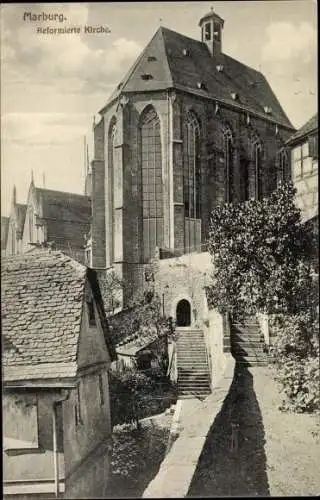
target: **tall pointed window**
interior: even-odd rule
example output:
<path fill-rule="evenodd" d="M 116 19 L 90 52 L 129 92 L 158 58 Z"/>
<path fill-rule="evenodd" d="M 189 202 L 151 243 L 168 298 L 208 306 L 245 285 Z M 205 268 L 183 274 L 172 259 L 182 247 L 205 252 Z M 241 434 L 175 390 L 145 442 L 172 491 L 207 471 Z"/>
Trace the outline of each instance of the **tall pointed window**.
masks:
<path fill-rule="evenodd" d="M 225 170 L 226 202 L 231 204 L 233 196 L 233 143 L 231 130 L 228 127 L 224 132 L 224 143 L 225 165 Z"/>
<path fill-rule="evenodd" d="M 185 252 L 200 251 L 201 247 L 201 169 L 200 146 L 200 129 L 198 121 L 194 113 L 188 113 L 184 124 L 183 137 L 183 187 L 185 222 L 185 243 Z"/>
<path fill-rule="evenodd" d="M 253 162 L 255 174 L 255 197 L 257 200 L 262 198 L 262 148 L 261 144 L 259 140 L 255 140 L 253 143 Z"/>
<path fill-rule="evenodd" d="M 248 158 L 244 149 L 241 148 L 240 151 L 240 197 L 241 201 L 248 201 L 249 199 L 250 194 L 249 187 L 249 165 L 250 163 Z"/>
<path fill-rule="evenodd" d="M 142 206 L 143 228 L 143 257 L 145 263 L 153 258 L 155 254 L 156 247 L 163 247 L 164 218 L 163 195 L 162 160 L 160 126 L 159 117 L 152 106 L 146 108 L 141 117 L 140 128 L 141 162 L 142 171 L 141 175 L 142 183 Z"/>
<path fill-rule="evenodd" d="M 200 156 L 200 129 L 197 119 L 193 113 L 189 113 L 184 126 L 184 153 L 183 157 L 184 167 L 184 197 L 185 217 L 192 218 L 200 218 L 201 214 L 201 179 Z"/>
<path fill-rule="evenodd" d="M 278 186 L 281 183 L 285 182 L 288 173 L 288 169 L 287 167 L 288 163 L 288 159 L 287 152 L 285 148 L 283 148 L 279 151 L 278 156 L 278 161 L 277 178 L 277 182 Z"/>
<path fill-rule="evenodd" d="M 115 261 L 122 260 L 122 176 L 122 165 L 120 159 L 120 149 L 118 143 L 118 129 L 115 117 L 111 122 L 109 130 L 109 135 L 108 182 L 108 197 L 109 201 L 108 205 L 109 221 L 109 254 L 110 266 Z"/>
<path fill-rule="evenodd" d="M 114 199 L 114 173 L 116 160 L 115 153 L 115 148 L 117 129 L 116 119 L 114 118 L 111 123 L 109 131 L 108 143 L 108 218 L 109 222 L 108 226 L 109 232 L 109 246 L 108 244 L 109 252 L 109 264 L 112 265 L 114 258 L 114 236 L 115 228 Z"/>

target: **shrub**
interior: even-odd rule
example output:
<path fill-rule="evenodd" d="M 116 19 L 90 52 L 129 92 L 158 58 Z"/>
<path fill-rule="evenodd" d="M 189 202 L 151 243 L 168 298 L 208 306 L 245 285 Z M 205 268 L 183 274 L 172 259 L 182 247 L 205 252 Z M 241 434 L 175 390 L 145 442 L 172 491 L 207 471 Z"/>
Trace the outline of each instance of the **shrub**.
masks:
<path fill-rule="evenodd" d="M 272 348 L 274 359 L 278 367 L 277 379 L 280 383 L 285 396 L 282 404 L 281 409 L 286 410 L 293 410 L 299 412 L 310 412 L 320 410 L 320 400 L 319 389 L 320 379 L 319 356 L 319 338 L 318 321 L 313 319 L 309 313 L 299 313 L 295 315 L 285 316 L 280 316 L 276 319 L 278 330 L 278 334 Z"/>
<path fill-rule="evenodd" d="M 135 422 L 137 427 L 139 427 L 139 419 L 162 412 L 175 401 L 175 391 L 171 384 L 169 379 L 151 371 L 148 375 L 132 368 L 126 368 L 120 372 L 111 371 L 109 375 L 111 402 L 111 412 L 113 425 Z"/>

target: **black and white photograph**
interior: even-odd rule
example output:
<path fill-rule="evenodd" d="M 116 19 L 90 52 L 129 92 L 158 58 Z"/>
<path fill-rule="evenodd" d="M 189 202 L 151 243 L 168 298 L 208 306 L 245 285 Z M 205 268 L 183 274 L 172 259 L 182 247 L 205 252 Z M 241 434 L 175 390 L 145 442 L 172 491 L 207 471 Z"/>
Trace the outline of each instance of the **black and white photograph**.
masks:
<path fill-rule="evenodd" d="M 3 493 L 5 500 L 155 498 L 320 496 L 320 364 L 319 293 L 317 0 L 224 0 L 219 1 L 27 3 L 3 2 L 0 6 L 1 34 L 1 322 Z"/>

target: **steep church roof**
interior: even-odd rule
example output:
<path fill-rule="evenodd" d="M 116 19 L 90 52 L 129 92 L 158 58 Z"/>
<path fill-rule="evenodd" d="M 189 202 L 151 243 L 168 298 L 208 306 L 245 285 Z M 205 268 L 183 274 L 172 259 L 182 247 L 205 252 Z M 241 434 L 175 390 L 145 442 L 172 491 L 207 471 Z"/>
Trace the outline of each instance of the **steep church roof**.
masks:
<path fill-rule="evenodd" d="M 296 133 L 291 136 L 287 142 L 287 144 L 290 144 L 297 141 L 310 134 L 317 131 L 318 129 L 318 113 L 317 113 L 311 117 Z"/>
<path fill-rule="evenodd" d="M 266 79 L 261 73 L 253 69 L 225 54 L 211 55 L 205 43 L 188 37 L 161 26 L 125 77 L 111 96 L 106 107 L 124 92 L 142 92 L 175 88 L 206 97 L 212 98 L 235 107 L 240 107 L 250 112 L 257 113 L 286 127 L 294 129 Z M 232 98 L 232 93 L 238 94 L 237 102 Z M 271 114 L 266 114 L 265 108 L 271 108 Z"/>
<path fill-rule="evenodd" d="M 34 187 L 38 201 L 42 206 L 43 219 L 46 220 L 47 232 L 47 237 L 48 241 L 53 241 L 59 244 L 69 242 L 71 248 L 78 248 L 84 245 L 84 235 L 88 233 L 90 229 L 91 207 L 90 198 L 83 195 Z"/>
<path fill-rule="evenodd" d="M 15 208 L 16 206 L 17 223 L 18 225 L 17 230 L 21 232 L 22 234 L 25 221 L 26 213 L 27 209 L 27 205 L 26 204 L 22 204 L 16 203 Z"/>

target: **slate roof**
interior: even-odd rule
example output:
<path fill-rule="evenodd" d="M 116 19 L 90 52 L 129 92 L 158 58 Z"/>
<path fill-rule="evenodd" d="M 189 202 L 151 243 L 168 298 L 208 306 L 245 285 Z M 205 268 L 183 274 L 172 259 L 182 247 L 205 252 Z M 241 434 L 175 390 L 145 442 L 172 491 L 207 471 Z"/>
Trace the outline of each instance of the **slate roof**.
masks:
<path fill-rule="evenodd" d="M 140 351 L 145 348 L 158 339 L 157 333 L 148 331 L 140 331 L 138 337 L 138 334 L 131 337 L 126 338 L 125 341 L 120 342 L 116 347 L 116 352 L 121 355 L 134 356 Z"/>
<path fill-rule="evenodd" d="M 291 136 L 287 142 L 287 144 L 290 144 L 295 142 L 312 133 L 317 131 L 318 129 L 318 113 L 317 113 L 311 117 L 300 129 Z"/>
<path fill-rule="evenodd" d="M 1 216 L 1 248 L 2 250 L 6 248 L 8 232 L 9 224 L 9 217 L 3 216 Z"/>
<path fill-rule="evenodd" d="M 234 107 L 240 106 L 250 112 L 254 112 L 263 115 L 265 119 L 274 121 L 279 124 L 289 128 L 294 129 L 267 81 L 261 73 L 253 69 L 225 54 L 218 56 L 211 56 L 206 44 L 163 27 L 160 27 L 135 63 L 111 96 L 105 108 L 100 111 L 101 114 L 109 104 L 122 93 L 131 92 L 142 92 L 174 88 L 219 100 Z M 232 91 L 238 93 L 239 101 L 234 101 L 231 95 Z M 264 107 L 272 108 L 272 115 L 265 114 Z M 205 89 L 198 89 L 198 82 L 205 84 Z M 152 75 L 150 79 L 140 78 L 143 74 Z M 186 56 L 182 53 L 184 49 L 188 49 L 190 55 Z M 219 72 L 216 67 L 223 64 L 223 71 Z"/>
<path fill-rule="evenodd" d="M 26 214 L 27 206 L 26 204 L 22 204 L 16 203 L 15 207 L 16 207 L 17 220 L 18 228 L 17 226 L 18 231 L 22 234 L 24 226 Z"/>
<path fill-rule="evenodd" d="M 43 214 L 43 218 L 46 222 L 47 232 L 47 241 L 56 243 L 58 248 L 67 247 L 71 250 L 76 249 L 83 248 L 85 241 L 84 236 L 89 233 L 91 218 L 91 202 L 89 197 L 83 195 L 40 188 L 35 188 L 38 201 L 42 206 Z"/>
<path fill-rule="evenodd" d="M 39 378 L 69 377 L 76 375 L 77 363 L 77 352 L 80 328 L 84 288 L 86 276 L 86 268 L 60 252 L 42 251 L 2 259 L 1 273 L 2 281 L 1 291 L 2 303 L 2 335 L 3 343 L 2 364 L 4 372 L 4 381 Z"/>

